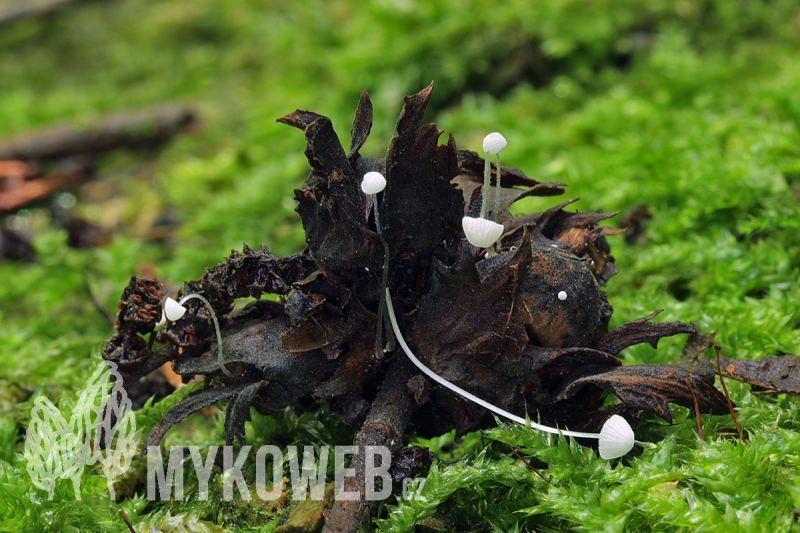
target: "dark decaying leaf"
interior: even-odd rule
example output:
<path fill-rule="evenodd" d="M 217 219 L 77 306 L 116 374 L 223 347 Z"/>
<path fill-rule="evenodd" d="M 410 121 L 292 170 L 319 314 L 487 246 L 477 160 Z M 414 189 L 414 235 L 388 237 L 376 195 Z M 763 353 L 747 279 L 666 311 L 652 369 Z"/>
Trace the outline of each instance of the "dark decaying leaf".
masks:
<path fill-rule="evenodd" d="M 749 384 L 784 393 L 800 395 L 800 357 L 789 355 L 775 357 L 765 356 L 758 361 L 731 359 L 720 356 L 720 364 L 723 375 Z"/>
<path fill-rule="evenodd" d="M 381 361 L 374 356 L 374 335 L 365 335 L 351 342 L 351 346 L 345 359 L 336 369 L 332 377 L 320 385 L 314 392 L 314 397 L 321 401 L 330 400 L 334 398 L 358 398 L 365 384 L 374 380 L 380 367 Z"/>
<path fill-rule="evenodd" d="M 699 328 L 693 324 L 686 324 L 678 321 L 665 323 L 650 323 L 649 321 L 663 310 L 658 310 L 645 317 L 624 324 L 616 328 L 604 336 L 598 344 L 597 349 L 615 355 L 619 354 L 625 348 L 636 344 L 649 343 L 653 348 L 657 347 L 658 340 L 664 337 L 683 333 L 700 334 Z"/>
<path fill-rule="evenodd" d="M 515 304 L 516 295 L 521 279 L 530 263 L 530 245 L 519 248 L 515 253 L 497 256 L 494 267 L 481 280 L 466 249 L 458 262 L 448 267 L 435 259 L 429 292 L 420 301 L 412 329 L 408 336 L 420 355 L 435 371 L 451 381 L 458 383 L 468 379 L 474 387 L 480 374 L 491 373 L 484 365 L 494 359 L 505 347 L 515 352 L 521 351 L 529 340 L 524 325 L 532 321 L 531 315 L 519 316 L 526 311 Z"/>
<path fill-rule="evenodd" d="M 468 150 L 458 150 L 457 154 L 460 172 L 456 180 L 458 182 L 471 182 L 481 185 L 484 180 L 484 169 L 485 159 L 475 152 Z M 501 167 L 501 188 L 509 188 L 520 186 L 528 188 L 543 184 L 536 180 L 528 177 L 525 173 L 518 169 L 509 167 Z M 540 196 L 550 196 L 563 194 L 563 189 L 566 185 L 562 184 L 559 184 Z M 496 183 L 496 168 L 492 162 L 492 176 L 491 183 L 494 187 Z"/>
<path fill-rule="evenodd" d="M 332 126 L 330 119 L 317 114 L 299 110 L 278 121 L 303 129 L 307 140 L 306 156 L 313 171 L 301 188 L 295 191 L 295 198 L 298 202 L 297 211 L 301 218 L 311 255 L 318 268 L 329 270 L 349 281 L 354 281 L 354 270 L 368 268 L 377 270 L 383 262 L 370 250 L 380 246 L 376 234 L 370 230 L 364 217 L 365 209 L 365 197 L 360 188 L 360 177 L 356 176 Z"/>
<path fill-rule="evenodd" d="M 373 106 L 365 88 L 362 92 L 360 100 L 355 115 L 354 123 L 351 132 L 351 139 L 349 149 L 348 158 L 351 162 L 365 142 L 369 135 L 372 125 Z"/>
<path fill-rule="evenodd" d="M 260 389 L 267 382 L 255 382 L 244 386 L 241 390 L 231 398 L 226 411 L 225 424 L 226 445 L 232 445 L 234 438 L 243 446 L 246 444 L 245 431 L 245 423 L 251 419 L 250 414 L 250 409 L 253 404 Z"/>
<path fill-rule="evenodd" d="M 382 229 L 387 240 L 393 257 L 410 252 L 421 258 L 430 257 L 433 250 L 447 236 L 448 228 L 460 229 L 463 215 L 463 202 L 460 193 L 453 188 L 450 182 L 458 173 L 457 152 L 454 139 L 450 135 L 447 145 L 438 146 L 438 138 L 444 130 L 438 130 L 434 124 L 420 125 L 433 91 L 433 82 L 426 89 L 413 96 L 407 96 L 386 156 L 386 174 L 387 184 L 380 207 Z"/>
<path fill-rule="evenodd" d="M 252 384 L 240 384 L 240 385 L 212 388 L 207 388 L 189 393 L 168 411 L 162 419 L 151 431 L 148 436 L 141 454 L 143 457 L 147 452 L 149 446 L 158 446 L 166 432 L 173 426 L 192 414 L 219 401 L 226 400 L 243 391 Z"/>
<path fill-rule="evenodd" d="M 263 294 L 288 294 L 293 283 L 303 280 L 314 270 L 314 265 L 310 257 L 305 254 L 297 254 L 282 258 L 274 257 L 269 248 L 263 245 L 256 250 L 244 244 L 242 252 L 232 250 L 230 256 L 222 264 L 207 270 L 202 279 L 189 285 L 196 289 L 202 288 L 204 293 L 211 296 L 209 300 L 217 307 L 215 300 L 220 300 L 220 307 L 227 307 L 233 299 L 248 297 L 258 298 Z"/>
<path fill-rule="evenodd" d="M 613 393 L 625 404 L 646 411 L 652 412 L 671 423 L 672 417 L 667 404 L 672 403 L 693 409 L 695 397 L 700 410 L 714 414 L 727 414 L 729 410 L 725 396 L 715 388 L 712 383 L 687 369 L 670 365 L 635 365 L 617 368 L 597 375 L 580 378 L 568 384 L 558 395 L 559 401 L 570 397 L 587 384 L 597 385 Z"/>

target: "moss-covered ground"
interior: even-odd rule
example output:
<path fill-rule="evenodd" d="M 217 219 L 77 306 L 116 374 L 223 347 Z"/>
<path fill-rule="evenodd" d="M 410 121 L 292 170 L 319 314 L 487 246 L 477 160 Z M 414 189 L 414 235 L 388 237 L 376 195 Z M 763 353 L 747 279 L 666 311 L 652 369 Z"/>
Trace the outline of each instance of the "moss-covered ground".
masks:
<path fill-rule="evenodd" d="M 243 243 L 269 245 L 277 256 L 301 251 L 304 237 L 290 195 L 307 173 L 303 135 L 274 121 L 299 107 L 330 116 L 343 139 L 348 133 L 361 88 L 366 86 L 375 105 L 375 123 L 364 153 L 382 157 L 404 96 L 437 81 L 427 119 L 454 134 L 459 148 L 478 150 L 484 134 L 500 130 L 510 142 L 502 161 L 542 181 L 565 181 L 579 211 L 628 211 L 645 204 L 652 215 L 638 243 L 610 240 L 620 273 L 606 287 L 615 312 L 612 326 L 664 309 L 659 320 L 693 321 L 707 331 L 716 330 L 724 356 L 755 359 L 778 354 L 800 355 L 800 8 L 793 0 L 618 0 L 614 1 L 344 0 L 124 0 L 90 3 L 3 27 L 0 35 L 0 138 L 55 123 L 89 123 L 104 113 L 166 102 L 190 102 L 200 110 L 206 127 L 198 134 L 181 137 L 158 154 L 116 153 L 101 160 L 98 180 L 116 191 L 101 202 L 77 194 L 75 213 L 116 228 L 111 245 L 85 250 L 68 249 L 64 231 L 50 227 L 48 211 L 39 205 L 19 214 L 12 222 L 32 232 L 38 259 L 32 264 L 0 262 L 0 531 L 124 531 L 116 511 L 121 506 L 137 527 L 179 531 L 166 516 L 179 514 L 187 531 L 270 531 L 278 522 L 219 501 L 148 503 L 142 494 L 110 503 L 99 472 L 86 470 L 81 501 L 75 501 L 71 485 L 59 486 L 53 501 L 31 484 L 20 456 L 34 396 L 77 396 L 110 329 L 87 297 L 81 276 L 84 271 L 100 304 L 111 313 L 132 273 L 153 272 L 169 283 L 197 277 Z M 795 529 L 800 503 L 800 398 L 756 393 L 748 385 L 727 384 L 750 442 L 743 444 L 733 435 L 730 417 L 702 416 L 706 440 L 700 440 L 693 413 L 675 406 L 673 425 L 648 417 L 637 429 L 637 438 L 655 444 L 617 462 L 601 461 L 593 451 L 563 442 L 553 448 L 531 431 L 499 427 L 453 442 L 452 434 L 427 442 L 440 457 L 419 500 L 375 506 L 373 527 L 386 531 L 410 531 L 424 518 L 430 531 L 787 531 Z M 326 412 L 255 417 L 247 432 L 253 445 L 273 443 L 348 444 L 353 432 L 341 430 L 335 416 Z M 198 415 L 169 434 L 168 444 L 224 444 L 221 420 Z M 626 349 L 624 363 L 669 363 L 677 360 L 683 338 Z M 167 212 L 181 220 L 180 230 L 165 243 L 140 239 L 136 231 Z M 545 484 L 503 444 L 512 444 L 552 480 Z M 517 209 L 526 213 L 553 205 L 552 199 L 531 199 Z M 152 426 L 163 406 L 139 414 L 140 427 Z"/>

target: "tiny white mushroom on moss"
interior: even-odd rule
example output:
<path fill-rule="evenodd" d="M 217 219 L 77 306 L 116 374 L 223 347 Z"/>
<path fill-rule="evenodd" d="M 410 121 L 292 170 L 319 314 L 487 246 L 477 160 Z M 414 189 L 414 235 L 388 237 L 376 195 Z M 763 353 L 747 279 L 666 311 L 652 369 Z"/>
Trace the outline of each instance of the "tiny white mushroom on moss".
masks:
<path fill-rule="evenodd" d="M 186 308 L 171 297 L 167 297 L 163 307 L 164 317 L 169 321 L 174 322 L 180 319 L 184 315 L 187 310 Z"/>
<path fill-rule="evenodd" d="M 384 190 L 386 186 L 386 180 L 382 174 L 378 172 L 371 171 L 366 173 L 363 178 L 361 185 L 362 191 L 366 194 L 376 194 Z"/>
<path fill-rule="evenodd" d="M 426 375 L 441 385 L 491 411 L 505 418 L 544 432 L 580 438 L 599 439 L 599 451 L 602 458 L 607 460 L 620 457 L 632 449 L 634 442 L 634 434 L 626 420 L 618 415 L 614 415 L 607 420 L 600 433 L 594 433 L 563 430 L 523 419 L 496 406 L 470 393 L 451 383 L 428 368 L 416 357 L 408 346 L 399 328 L 394 311 L 390 292 L 386 288 L 386 307 L 395 336 L 401 347 L 411 362 Z"/>
<path fill-rule="evenodd" d="M 567 295 L 566 291 L 561 290 L 557 295 L 559 300 L 563 301 L 567 299 Z"/>
<path fill-rule="evenodd" d="M 462 227 L 469 243 L 479 248 L 489 248 L 499 239 L 502 234 L 504 229 L 503 225 L 483 218 L 475 218 L 467 216 L 462 218 Z"/>
<path fill-rule="evenodd" d="M 633 448 L 634 442 L 634 433 L 628 422 L 622 417 L 618 415 L 614 415 L 606 421 L 601 430 L 599 440 L 599 453 L 602 459 L 612 459 L 620 457 L 626 454 Z"/>

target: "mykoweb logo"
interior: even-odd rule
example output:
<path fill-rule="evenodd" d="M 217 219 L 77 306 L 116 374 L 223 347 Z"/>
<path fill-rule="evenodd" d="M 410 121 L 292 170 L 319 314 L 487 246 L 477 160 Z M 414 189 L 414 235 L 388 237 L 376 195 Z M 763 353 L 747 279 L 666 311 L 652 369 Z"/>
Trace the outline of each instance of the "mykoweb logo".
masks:
<path fill-rule="evenodd" d="M 24 447 L 24 456 L 32 483 L 47 492 L 49 499 L 53 499 L 56 482 L 62 479 L 71 480 L 76 499 L 81 500 L 80 483 L 85 467 L 99 463 L 105 476 L 111 498 L 115 499 L 114 480 L 125 472 L 136 454 L 140 435 L 136 428 L 135 417 L 115 363 L 104 361 L 93 373 L 74 404 L 66 397 L 62 397 L 60 409 L 43 395 L 35 399 Z M 365 446 L 361 473 L 352 467 L 345 469 L 346 459 L 362 451 L 356 446 L 335 446 L 332 452 L 328 446 L 322 446 L 317 457 L 313 446 L 303 446 L 302 460 L 297 446 L 288 446 L 285 455 L 277 446 L 261 446 L 255 453 L 256 495 L 263 500 L 278 500 L 284 489 L 284 462 L 288 461 L 292 498 L 298 500 L 322 500 L 324 496 L 326 475 L 332 454 L 335 476 L 335 499 L 376 501 L 388 498 L 392 492 L 392 477 L 389 472 L 391 454 L 388 448 L 381 446 Z M 221 451 L 223 499 L 230 501 L 234 499 L 250 500 L 252 496 L 242 471 L 253 447 L 210 446 L 204 460 L 197 446 L 189 446 L 188 451 L 198 479 L 198 499 L 208 500 L 208 486 L 214 464 Z M 172 447 L 165 466 L 160 447 L 149 447 L 147 451 L 147 500 L 184 499 L 183 479 L 186 447 Z M 402 498 L 407 499 L 423 490 L 424 478 L 404 478 L 401 483 Z M 365 494 L 345 490 L 345 479 L 363 475 Z M 268 460 L 272 465 L 272 484 L 267 486 L 266 475 Z"/>
<path fill-rule="evenodd" d="M 296 500 L 322 500 L 324 496 L 327 470 L 331 454 L 330 446 L 322 446 L 317 460 L 314 446 L 303 446 L 301 465 L 298 446 L 288 446 L 286 456 L 276 446 L 268 445 L 259 447 L 255 455 L 256 478 L 255 483 L 257 497 L 263 500 L 276 500 L 281 496 L 283 489 L 283 464 L 288 460 L 292 497 Z M 159 447 L 148 447 L 147 482 L 147 500 L 184 499 L 183 479 L 185 456 L 187 450 L 197 476 L 198 486 L 198 499 L 207 501 L 209 480 L 220 446 L 210 446 L 204 462 L 197 446 L 171 448 L 166 467 Z M 383 446 L 365 446 L 364 451 L 364 462 L 363 473 L 366 487 L 363 499 L 370 501 L 384 500 L 392 494 L 392 477 L 389 471 L 391 460 L 390 450 Z M 250 500 L 253 496 L 241 471 L 252 451 L 252 446 L 242 446 L 234 456 L 235 449 L 230 446 L 222 446 L 222 475 L 223 500 L 230 501 L 234 499 Z M 334 446 L 333 453 L 335 480 L 334 499 L 339 500 L 359 500 L 363 496 L 358 492 L 345 490 L 345 480 L 357 475 L 356 468 L 345 468 L 346 458 L 360 452 L 358 446 Z M 424 478 L 404 478 L 401 483 L 402 498 L 409 499 L 413 494 L 419 494 L 424 485 Z M 268 461 L 273 464 L 271 486 L 266 484 L 266 468 Z"/>

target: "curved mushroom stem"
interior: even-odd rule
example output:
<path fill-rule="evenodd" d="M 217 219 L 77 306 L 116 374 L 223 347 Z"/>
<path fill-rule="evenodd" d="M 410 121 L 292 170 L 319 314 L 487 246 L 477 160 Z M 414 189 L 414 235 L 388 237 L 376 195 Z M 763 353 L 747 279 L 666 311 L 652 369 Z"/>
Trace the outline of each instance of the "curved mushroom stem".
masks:
<path fill-rule="evenodd" d="M 426 375 L 443 386 L 495 413 L 508 419 L 544 432 L 582 438 L 597 439 L 601 441 L 601 456 L 604 460 L 620 457 L 629 451 L 633 445 L 633 433 L 628 424 L 626 432 L 625 429 L 626 421 L 617 415 L 613 415 L 606 423 L 600 434 L 596 433 L 582 432 L 558 429 L 523 419 L 481 399 L 451 383 L 428 368 L 415 356 L 406 343 L 397 323 L 389 290 L 386 288 L 386 298 L 387 310 L 394 333 L 403 350 L 412 362 L 416 366 Z M 612 439 L 619 437 L 620 440 L 605 442 L 607 434 Z M 608 448 L 611 453 L 604 453 L 602 448 Z"/>
<path fill-rule="evenodd" d="M 182 305 L 187 301 L 191 299 L 197 299 L 206 305 L 211 315 L 215 328 L 218 346 L 218 363 L 223 373 L 228 377 L 232 376 L 232 373 L 226 369 L 224 362 L 220 328 L 216 315 L 209 301 L 199 294 L 190 294 L 185 296 L 177 303 Z"/>

